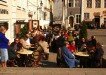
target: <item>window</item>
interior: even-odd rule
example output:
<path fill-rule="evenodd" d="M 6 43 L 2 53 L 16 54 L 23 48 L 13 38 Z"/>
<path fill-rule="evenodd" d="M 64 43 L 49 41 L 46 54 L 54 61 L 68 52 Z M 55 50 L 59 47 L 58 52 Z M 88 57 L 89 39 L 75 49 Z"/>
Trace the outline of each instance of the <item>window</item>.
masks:
<path fill-rule="evenodd" d="M 87 8 L 92 8 L 92 0 L 87 0 Z"/>
<path fill-rule="evenodd" d="M 44 20 L 46 20 L 47 13 L 45 11 L 44 14 Z"/>
<path fill-rule="evenodd" d="M 8 14 L 8 10 L 4 9 L 0 9 L 0 14 Z"/>
<path fill-rule="evenodd" d="M 84 13 L 84 18 L 85 20 L 89 19 L 89 15 L 90 17 L 89 13 Z"/>
<path fill-rule="evenodd" d="M 0 0 L 2 2 L 7 3 L 7 0 Z"/>
<path fill-rule="evenodd" d="M 106 0 L 104 0 L 104 8 L 106 8 Z"/>
<path fill-rule="evenodd" d="M 80 23 L 81 21 L 81 15 L 79 14 L 77 15 L 76 16 L 76 23 Z"/>
<path fill-rule="evenodd" d="M 80 7 L 80 3 L 79 0 L 75 0 L 75 7 Z"/>
<path fill-rule="evenodd" d="M 73 7 L 74 5 L 74 0 L 69 0 L 69 7 Z"/>
<path fill-rule="evenodd" d="M 101 0 L 95 0 L 95 4 L 96 6 L 94 7 L 99 8 L 101 7 Z"/>

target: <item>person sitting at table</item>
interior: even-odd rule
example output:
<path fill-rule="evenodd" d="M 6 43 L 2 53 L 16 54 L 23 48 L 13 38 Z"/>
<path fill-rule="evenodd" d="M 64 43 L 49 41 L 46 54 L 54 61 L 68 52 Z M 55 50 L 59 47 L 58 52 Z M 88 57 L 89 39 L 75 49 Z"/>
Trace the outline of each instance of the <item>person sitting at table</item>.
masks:
<path fill-rule="evenodd" d="M 89 65 L 87 66 L 91 67 L 95 67 L 95 63 L 94 56 L 95 58 L 94 54 L 96 49 L 95 46 L 88 46 L 88 50 L 89 58 Z"/>
<path fill-rule="evenodd" d="M 81 38 L 80 42 L 80 46 L 79 50 L 85 45 L 87 45 L 87 40 L 85 38 Z"/>
<path fill-rule="evenodd" d="M 73 53 L 74 52 L 77 50 L 75 45 L 75 41 L 69 42 L 71 41 L 67 41 L 66 47 Z"/>
<path fill-rule="evenodd" d="M 96 46 L 97 41 L 95 37 L 95 36 L 91 36 L 91 37 L 88 42 L 89 45 L 97 47 Z"/>
<path fill-rule="evenodd" d="M 95 66 L 96 67 L 102 67 L 102 61 L 104 52 L 102 47 L 100 43 L 98 42 L 96 45 L 95 53 L 94 54 Z"/>
<path fill-rule="evenodd" d="M 9 48 L 8 51 L 9 58 L 8 65 L 9 66 L 13 67 L 13 66 L 17 65 L 17 61 L 18 63 L 17 59 L 18 61 L 17 52 L 18 51 L 22 48 L 22 44 L 19 42 L 19 38 L 15 38 L 14 40 L 15 41 L 11 43 Z"/>
<path fill-rule="evenodd" d="M 61 52 L 62 50 L 64 60 L 69 68 L 74 68 L 78 66 L 79 62 L 77 59 L 76 60 L 74 54 L 70 51 L 69 50 L 66 46 L 62 46 L 64 47 L 61 47 Z"/>
<path fill-rule="evenodd" d="M 22 48 L 22 44 L 20 42 L 20 38 L 16 38 L 15 37 L 14 42 L 13 41 L 10 45 L 11 48 L 12 46 L 12 48 L 15 52 L 20 50 Z"/>
<path fill-rule="evenodd" d="M 80 49 L 81 52 L 88 52 L 87 45 L 85 44 L 83 44 Z"/>
<path fill-rule="evenodd" d="M 31 47 L 30 38 L 28 37 L 30 37 L 29 33 L 26 33 L 26 35 L 20 39 L 20 43 L 21 43 L 23 48 L 28 49 Z"/>
<path fill-rule="evenodd" d="M 78 61 L 76 60 L 74 55 L 66 46 L 65 40 L 66 41 L 63 35 L 64 33 L 65 32 L 61 32 L 60 36 L 59 36 L 57 41 L 55 41 L 59 44 L 57 44 L 59 47 L 62 53 L 60 54 L 62 54 L 62 58 L 60 59 L 64 59 L 62 60 L 66 63 L 63 63 L 67 66 L 65 67 L 73 68 L 77 66 L 78 65 Z"/>
<path fill-rule="evenodd" d="M 31 46 L 30 40 L 30 36 L 29 33 L 26 33 L 26 35 L 20 39 L 20 44 L 21 42 L 22 46 L 21 50 L 29 50 Z M 20 62 L 21 62 L 19 66 L 23 67 L 28 66 L 26 62 L 27 62 L 27 58 L 26 60 L 27 56 L 27 54 L 20 54 Z"/>

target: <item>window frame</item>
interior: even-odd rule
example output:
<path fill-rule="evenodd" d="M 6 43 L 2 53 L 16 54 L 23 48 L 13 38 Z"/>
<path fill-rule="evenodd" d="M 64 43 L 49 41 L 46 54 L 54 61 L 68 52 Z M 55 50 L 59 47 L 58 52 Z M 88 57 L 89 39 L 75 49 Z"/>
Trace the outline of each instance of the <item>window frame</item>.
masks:
<path fill-rule="evenodd" d="M 74 0 L 68 0 L 68 7 L 74 7 Z"/>
<path fill-rule="evenodd" d="M 75 22 L 76 24 L 80 24 L 81 22 L 81 14 L 75 14 Z M 78 16 L 78 17 L 77 18 L 77 16 Z"/>
<path fill-rule="evenodd" d="M 86 12 L 85 14 L 84 12 L 84 20 L 86 20 L 90 19 L 90 13 Z"/>
<path fill-rule="evenodd" d="M 2 2 L 6 3 L 8 2 L 4 0 L 0 0 Z"/>
<path fill-rule="evenodd" d="M 92 0 L 86 0 L 87 2 L 87 8 L 92 8 Z"/>
<path fill-rule="evenodd" d="M 75 7 L 80 7 L 80 1 L 79 0 L 75 0 Z"/>
<path fill-rule="evenodd" d="M 106 8 L 106 0 L 104 0 L 104 8 Z"/>
<path fill-rule="evenodd" d="M 95 8 L 101 8 L 101 0 L 95 0 Z"/>

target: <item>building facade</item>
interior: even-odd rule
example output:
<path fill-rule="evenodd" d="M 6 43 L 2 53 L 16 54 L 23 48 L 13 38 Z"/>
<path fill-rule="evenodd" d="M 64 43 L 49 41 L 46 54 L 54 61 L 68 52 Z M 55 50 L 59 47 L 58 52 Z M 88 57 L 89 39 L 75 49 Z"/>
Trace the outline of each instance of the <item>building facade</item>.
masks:
<path fill-rule="evenodd" d="M 53 5 L 53 20 L 54 20 L 53 24 L 62 24 L 62 0 L 55 0 L 54 4 Z"/>
<path fill-rule="evenodd" d="M 6 36 L 10 39 L 12 36 L 13 32 L 11 28 L 12 28 L 14 27 L 10 26 L 11 23 L 9 22 L 11 21 L 10 18 L 10 12 L 9 7 L 10 9 L 8 2 L 8 0 L 0 0 L 0 23 L 5 22 L 6 22 L 10 25 L 8 26 L 9 28 L 7 32 L 6 31 Z M 10 36 L 10 31 L 12 34 Z"/>
<path fill-rule="evenodd" d="M 33 25 L 32 26 L 32 27 L 31 26 L 29 27 L 31 27 L 30 29 L 33 29 L 31 28 L 34 27 L 38 27 L 37 26 L 38 23 L 40 27 L 45 28 L 43 27 L 48 27 L 49 26 L 50 18 L 50 7 L 49 0 L 28 0 L 28 4 L 27 2 L 28 6 L 28 11 L 29 15 L 30 25 Z M 31 21 L 32 19 L 33 21 L 34 22 Z"/>
<path fill-rule="evenodd" d="M 95 28 L 95 26 L 99 28 L 102 26 L 100 25 L 104 25 L 102 24 L 106 25 L 106 0 L 82 0 L 82 4 L 81 8 L 82 6 L 81 10 L 82 8 L 81 13 L 81 21 L 90 22 L 91 22 L 91 23 Z"/>
<path fill-rule="evenodd" d="M 80 24 L 81 20 L 81 0 L 62 0 L 63 2 L 63 26 L 64 24 L 66 28 L 69 27 L 74 28 L 74 25 L 79 24 Z"/>
<path fill-rule="evenodd" d="M 50 4 L 49 0 L 42 0 L 37 4 L 40 4 L 41 8 L 41 9 L 39 13 L 41 14 L 39 19 L 40 23 L 39 21 L 40 26 L 42 26 L 42 28 L 46 27 L 46 29 L 49 25 L 50 21 Z M 42 3 L 42 4 L 41 5 L 41 3 Z"/>
<path fill-rule="evenodd" d="M 6 31 L 6 35 L 9 39 L 11 43 L 12 42 L 16 36 L 15 35 L 20 33 L 20 29 L 24 27 L 24 25 L 28 25 L 29 26 L 29 30 L 33 30 L 31 29 L 35 26 L 34 25 L 38 24 L 36 25 L 40 24 L 38 25 L 42 26 L 46 25 L 45 26 L 49 25 L 50 19 L 50 11 L 49 13 L 50 7 L 49 0 L 22 0 L 24 1 L 20 0 L 0 0 L 0 22 L 8 22 L 9 26 L 8 24 L 9 28 L 7 32 Z"/>

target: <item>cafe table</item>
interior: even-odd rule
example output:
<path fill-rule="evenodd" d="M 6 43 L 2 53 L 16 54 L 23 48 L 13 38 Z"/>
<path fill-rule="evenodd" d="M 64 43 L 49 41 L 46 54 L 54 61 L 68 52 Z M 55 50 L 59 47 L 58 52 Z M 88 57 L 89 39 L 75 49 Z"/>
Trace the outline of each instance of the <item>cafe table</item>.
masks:
<path fill-rule="evenodd" d="M 87 68 L 89 63 L 89 54 L 86 52 L 75 52 L 74 54 L 77 60 L 78 59 L 80 62 L 80 67 Z"/>
<path fill-rule="evenodd" d="M 27 67 L 31 65 L 31 56 L 33 52 L 34 51 L 32 51 L 25 49 L 20 49 L 22 50 L 16 52 L 19 54 L 20 54 L 20 62 L 22 63 L 20 63 L 22 67 Z"/>
<path fill-rule="evenodd" d="M 86 52 L 75 52 L 74 55 L 82 57 L 89 57 L 89 54 Z"/>
<path fill-rule="evenodd" d="M 22 49 L 24 50 L 17 51 L 17 53 L 22 54 L 28 55 L 33 53 L 34 52 L 26 49 Z"/>

